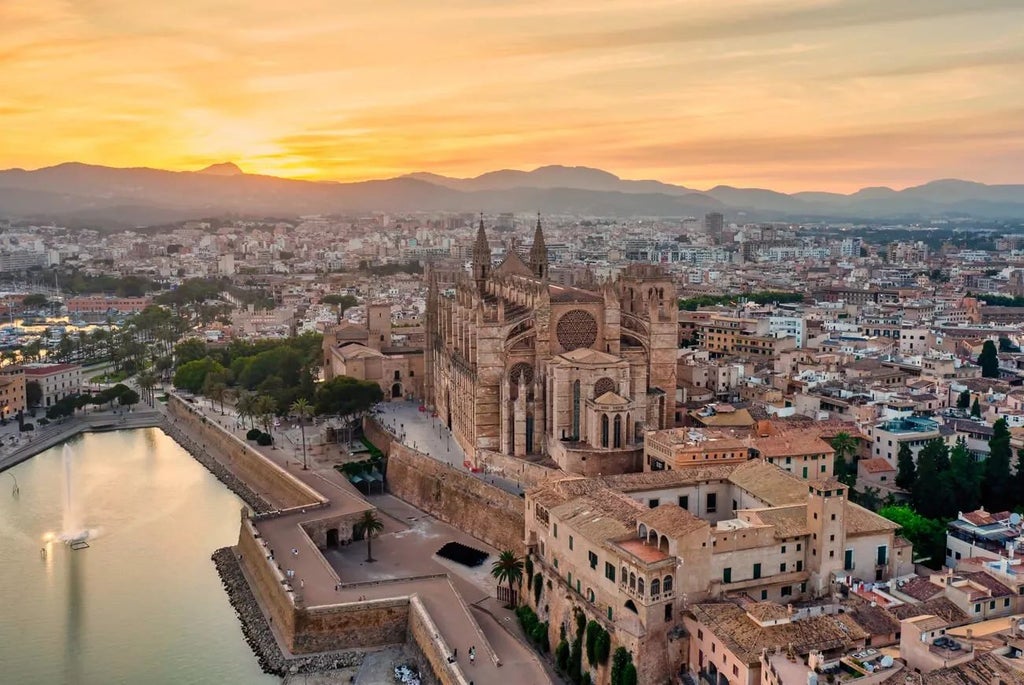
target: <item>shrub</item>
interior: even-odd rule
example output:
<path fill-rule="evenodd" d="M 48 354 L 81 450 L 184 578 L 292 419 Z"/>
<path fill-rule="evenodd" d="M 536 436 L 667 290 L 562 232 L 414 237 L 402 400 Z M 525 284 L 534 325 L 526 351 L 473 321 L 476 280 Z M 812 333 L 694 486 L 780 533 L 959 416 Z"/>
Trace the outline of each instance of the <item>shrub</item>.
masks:
<path fill-rule="evenodd" d="M 573 641 L 570 652 L 570 660 L 568 674 L 570 680 L 577 685 L 581 682 L 582 674 L 582 642 L 578 639 Z"/>
<path fill-rule="evenodd" d="M 588 663 L 592 665 L 597 664 L 596 640 L 602 628 L 596 621 L 592 620 L 586 625 L 586 637 L 585 644 Z"/>
<path fill-rule="evenodd" d="M 548 634 L 549 625 L 546 621 L 542 623 L 537 623 L 530 634 L 533 641 L 542 652 L 547 653 L 550 649 Z"/>
<path fill-rule="evenodd" d="M 597 636 L 595 648 L 598 663 L 603 664 L 607 664 L 610 654 L 611 639 L 608 632 L 602 628 L 601 633 Z"/>
<path fill-rule="evenodd" d="M 558 671 L 563 673 L 567 671 L 570 655 L 570 648 L 568 643 L 563 638 L 559 643 L 555 650 L 556 662 L 556 667 Z"/>
<path fill-rule="evenodd" d="M 543 585 L 543 576 L 539 573 L 533 577 L 533 589 L 535 601 L 535 604 L 539 606 Z"/>
<path fill-rule="evenodd" d="M 261 430 L 253 428 L 246 432 L 246 439 L 252 441 L 257 440 L 262 434 Z"/>
<path fill-rule="evenodd" d="M 261 446 L 269 446 L 273 443 L 273 439 L 269 434 L 265 433 L 261 433 L 256 440 L 257 444 Z"/>
<path fill-rule="evenodd" d="M 51 422 L 46 418 L 44 417 L 39 419 L 38 424 L 41 426 L 45 426 L 49 424 Z"/>
<path fill-rule="evenodd" d="M 20 428 L 21 433 L 22 432 L 33 431 L 36 429 L 35 428 L 34 424 L 30 423 L 24 423 Z"/>
<path fill-rule="evenodd" d="M 623 670 L 621 681 L 622 685 L 637 685 L 637 681 L 638 677 L 636 668 L 633 663 L 628 663 Z"/>

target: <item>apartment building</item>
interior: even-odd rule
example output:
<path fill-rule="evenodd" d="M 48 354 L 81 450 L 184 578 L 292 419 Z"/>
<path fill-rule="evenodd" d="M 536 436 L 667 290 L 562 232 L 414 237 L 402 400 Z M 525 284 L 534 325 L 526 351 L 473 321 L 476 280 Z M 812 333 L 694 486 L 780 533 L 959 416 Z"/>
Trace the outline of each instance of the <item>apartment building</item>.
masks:
<path fill-rule="evenodd" d="M 80 365 L 74 364 L 26 364 L 21 367 L 26 385 L 32 382 L 37 382 L 41 390 L 40 406 L 46 408 L 67 396 L 81 393 L 82 381 L 82 369 Z"/>
<path fill-rule="evenodd" d="M 902 444 L 908 444 L 916 461 L 919 450 L 930 440 L 945 437 L 937 422 L 930 419 L 917 417 L 906 417 L 881 422 L 869 428 L 869 435 L 872 449 L 871 456 L 884 458 L 893 466 L 897 466 L 897 457 Z"/>
<path fill-rule="evenodd" d="M 674 428 L 663 430 L 646 432 L 644 443 L 644 471 L 670 470 L 683 468 L 722 464 L 737 464 L 746 461 L 749 457 L 747 446 L 733 432 L 721 430 L 693 428 Z"/>
<path fill-rule="evenodd" d="M 685 665 L 697 670 L 684 643 L 677 639 L 682 623 L 681 611 L 691 604 L 739 592 L 758 601 L 785 603 L 829 594 L 838 578 L 852 575 L 866 580 L 887 579 L 911 556 L 909 546 L 897 547 L 894 524 L 848 501 L 846 487 L 832 478 L 808 481 L 757 458 L 737 465 L 714 465 L 591 478 L 567 478 L 548 482 L 526 492 L 526 541 L 544 581 L 541 600 L 534 602 L 537 613 L 551 624 L 551 642 L 557 642 L 560 624 L 570 625 L 575 609 L 609 628 L 615 642 L 632 651 L 642 682 L 661 682 Z"/>
<path fill-rule="evenodd" d="M 0 419 L 9 419 L 26 409 L 25 382 L 25 375 L 19 371 L 9 372 L 5 368 L 0 375 Z"/>

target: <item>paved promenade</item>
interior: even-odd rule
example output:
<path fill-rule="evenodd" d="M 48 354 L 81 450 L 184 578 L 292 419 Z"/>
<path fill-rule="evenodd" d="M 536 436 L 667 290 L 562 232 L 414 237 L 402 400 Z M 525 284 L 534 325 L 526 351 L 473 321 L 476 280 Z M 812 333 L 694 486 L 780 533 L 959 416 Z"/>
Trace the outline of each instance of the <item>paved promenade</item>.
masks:
<path fill-rule="evenodd" d="M 120 412 L 112 410 L 101 411 L 79 412 L 74 416 L 42 427 L 37 423 L 38 419 L 26 419 L 37 424 L 35 430 L 19 434 L 16 421 L 6 427 L 0 439 L 0 472 L 26 460 L 81 433 L 96 430 L 118 430 L 158 426 L 163 420 L 162 413 L 142 404 L 135 406 L 131 412 Z"/>
<path fill-rule="evenodd" d="M 465 454 L 440 418 L 431 416 L 430 412 L 419 412 L 419 403 L 404 401 L 382 402 L 377 420 L 400 438 L 402 443 L 435 459 L 464 470 Z M 525 491 L 519 482 L 496 475 L 481 473 L 471 473 L 475 477 L 513 494 L 520 495 Z"/>

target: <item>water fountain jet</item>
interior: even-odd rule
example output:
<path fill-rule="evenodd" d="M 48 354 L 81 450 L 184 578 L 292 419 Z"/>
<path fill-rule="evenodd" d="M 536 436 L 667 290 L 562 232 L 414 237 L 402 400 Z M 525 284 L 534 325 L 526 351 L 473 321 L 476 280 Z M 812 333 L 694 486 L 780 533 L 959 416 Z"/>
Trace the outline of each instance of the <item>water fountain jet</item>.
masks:
<path fill-rule="evenodd" d="M 64 474 L 64 500 L 62 530 L 59 538 L 74 549 L 88 547 L 86 541 L 89 536 L 90 531 L 83 526 L 81 519 L 80 503 L 75 490 L 72 469 L 74 453 L 69 445 L 65 444 L 62 451 L 62 455 Z"/>

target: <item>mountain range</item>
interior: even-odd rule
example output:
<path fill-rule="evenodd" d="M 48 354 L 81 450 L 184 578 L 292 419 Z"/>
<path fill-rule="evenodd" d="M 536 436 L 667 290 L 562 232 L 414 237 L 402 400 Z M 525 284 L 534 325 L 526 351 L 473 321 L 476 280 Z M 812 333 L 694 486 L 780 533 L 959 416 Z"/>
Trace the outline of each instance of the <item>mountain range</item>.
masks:
<path fill-rule="evenodd" d="M 262 216 L 356 213 L 372 211 L 533 212 L 603 216 L 699 217 L 714 210 L 733 218 L 745 215 L 749 220 L 778 219 L 916 220 L 934 218 L 1024 219 L 1024 185 L 990 185 L 948 178 L 901 190 L 882 187 L 866 188 L 851 194 L 804 192 L 788 194 L 765 189 L 718 186 L 704 191 L 652 180 L 626 180 L 601 169 L 549 165 L 532 171 L 498 170 L 470 178 L 454 178 L 428 173 L 415 173 L 389 179 L 347 183 L 307 181 L 244 173 L 237 165 L 227 161 L 198 171 L 177 172 L 148 168 L 123 168 L 67 163 L 35 170 L 13 169 L 0 171 L 0 218 L 55 220 L 74 225 L 149 225 L 227 214 Z"/>

